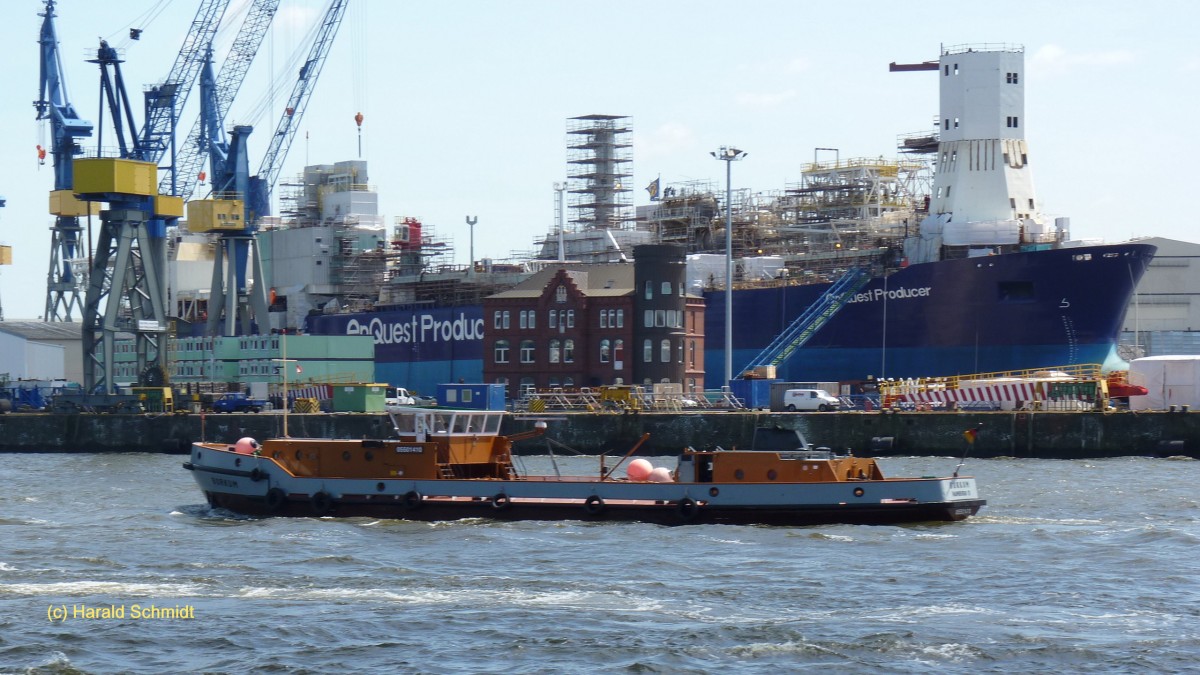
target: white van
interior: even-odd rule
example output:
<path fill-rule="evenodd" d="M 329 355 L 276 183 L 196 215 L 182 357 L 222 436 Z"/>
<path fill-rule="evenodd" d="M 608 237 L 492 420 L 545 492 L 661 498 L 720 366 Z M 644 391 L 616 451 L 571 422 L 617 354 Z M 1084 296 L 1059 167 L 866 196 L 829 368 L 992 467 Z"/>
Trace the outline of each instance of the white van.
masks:
<path fill-rule="evenodd" d="M 789 389 L 784 392 L 782 403 L 784 409 L 790 412 L 801 411 L 827 411 L 840 409 L 840 401 L 822 389 Z"/>

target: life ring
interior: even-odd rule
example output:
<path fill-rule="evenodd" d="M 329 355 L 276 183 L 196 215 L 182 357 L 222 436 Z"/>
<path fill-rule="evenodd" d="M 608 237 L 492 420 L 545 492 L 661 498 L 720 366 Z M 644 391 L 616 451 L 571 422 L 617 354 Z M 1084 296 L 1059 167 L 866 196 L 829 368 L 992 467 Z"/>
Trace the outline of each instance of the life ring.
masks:
<path fill-rule="evenodd" d="M 498 493 L 491 498 L 490 502 L 493 509 L 497 511 L 507 510 L 511 505 L 511 499 L 506 493 Z"/>
<path fill-rule="evenodd" d="M 414 490 L 406 493 L 403 497 L 403 505 L 408 510 L 418 510 L 423 504 L 423 498 L 421 494 Z"/>
<path fill-rule="evenodd" d="M 584 501 L 584 508 L 587 514 L 595 516 L 601 514 L 606 509 L 606 505 L 603 499 L 596 495 L 591 495 Z"/>
<path fill-rule="evenodd" d="M 676 511 L 682 521 L 690 521 L 695 517 L 699 510 L 699 506 L 694 500 L 689 497 L 684 497 L 677 502 L 676 507 Z"/>
<path fill-rule="evenodd" d="M 316 515 L 321 516 L 325 515 L 332 509 L 333 503 L 331 495 L 324 491 L 319 491 L 310 496 L 310 504 L 313 511 Z"/>
<path fill-rule="evenodd" d="M 280 488 L 276 487 L 272 487 L 267 493 L 265 498 L 267 511 L 275 512 L 281 509 L 287 501 L 287 493 Z"/>

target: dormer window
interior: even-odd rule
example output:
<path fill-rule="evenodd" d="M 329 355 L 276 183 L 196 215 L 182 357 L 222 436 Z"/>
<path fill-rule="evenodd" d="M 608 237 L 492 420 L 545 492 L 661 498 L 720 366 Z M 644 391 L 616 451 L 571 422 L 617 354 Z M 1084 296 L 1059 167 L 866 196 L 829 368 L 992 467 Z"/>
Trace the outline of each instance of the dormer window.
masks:
<path fill-rule="evenodd" d="M 565 303 L 567 300 L 567 289 L 561 285 L 557 287 L 555 297 L 556 302 L 561 303 Z"/>

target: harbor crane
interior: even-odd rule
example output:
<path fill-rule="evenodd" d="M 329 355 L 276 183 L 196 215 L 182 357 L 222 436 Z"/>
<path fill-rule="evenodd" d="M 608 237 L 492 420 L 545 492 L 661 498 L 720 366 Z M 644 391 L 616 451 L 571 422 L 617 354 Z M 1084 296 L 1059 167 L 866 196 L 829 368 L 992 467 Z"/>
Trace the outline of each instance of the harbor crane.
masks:
<path fill-rule="evenodd" d="M 213 179 L 213 200 L 193 200 L 188 203 L 189 230 L 193 232 L 216 232 L 220 234 L 208 305 L 207 334 L 230 336 L 250 333 L 256 321 L 260 330 L 265 326 L 268 307 L 260 257 L 255 236 L 261 217 L 270 214 L 270 195 L 346 10 L 349 0 L 331 0 L 270 143 L 257 175 L 249 176 L 246 139 L 253 130 L 249 125 L 235 127 L 228 144 L 221 140 L 222 104 L 217 86 L 211 76 L 211 65 L 205 78 L 211 83 L 202 86 L 202 121 Z M 251 285 L 247 287 L 246 276 L 248 266 L 253 276 Z"/>
<path fill-rule="evenodd" d="M 116 157 L 100 156 L 76 159 L 74 192 L 82 201 L 107 203 L 108 208 L 100 212 L 101 227 L 92 258 L 83 315 L 84 388 L 88 394 L 117 394 L 114 359 L 117 333 L 133 334 L 134 372 L 126 374 L 143 386 L 163 386 L 166 379 L 166 343 L 168 324 L 165 308 L 165 230 L 168 223 L 182 216 L 182 200 L 156 193 L 157 165 L 149 159 L 153 151 L 144 146 L 133 121 L 132 110 L 120 68 L 121 60 L 116 49 L 102 39 L 93 60 L 101 69 L 101 100 L 107 103 L 119 151 Z M 102 117 L 97 132 L 97 147 L 103 148 L 104 130 Z"/>
<path fill-rule="evenodd" d="M 252 0 L 251 5 L 215 80 L 214 87 L 215 120 L 219 128 L 229 111 L 232 102 L 236 97 L 278 9 L 279 0 Z M 201 138 L 203 131 L 213 120 L 203 110 L 205 104 L 202 100 L 202 110 L 185 140 L 178 149 L 169 171 L 160 178 L 159 189 L 160 194 L 173 194 L 188 201 L 195 190 L 202 168 L 210 150 L 206 141 Z M 207 58 L 201 65 L 201 96 L 205 95 L 203 66 L 208 63 Z M 206 52 L 211 54 L 211 44 Z"/>
<path fill-rule="evenodd" d="M 50 257 L 44 315 L 46 322 L 72 321 L 76 311 L 82 314 L 83 285 L 72 265 L 80 256 L 80 217 L 88 215 L 89 204 L 75 198 L 72 192 L 73 180 L 73 159 L 84 152 L 78 139 L 92 136 L 93 124 L 81 118 L 69 99 L 55 25 L 55 0 L 45 0 L 39 43 L 40 51 L 40 74 L 39 97 L 33 104 L 39 121 L 48 121 L 50 128 L 49 154 L 52 158 L 54 174 L 54 190 L 50 193 L 49 212 L 56 218 L 51 233 Z M 39 146 L 39 154 L 43 157 L 47 150 Z"/>

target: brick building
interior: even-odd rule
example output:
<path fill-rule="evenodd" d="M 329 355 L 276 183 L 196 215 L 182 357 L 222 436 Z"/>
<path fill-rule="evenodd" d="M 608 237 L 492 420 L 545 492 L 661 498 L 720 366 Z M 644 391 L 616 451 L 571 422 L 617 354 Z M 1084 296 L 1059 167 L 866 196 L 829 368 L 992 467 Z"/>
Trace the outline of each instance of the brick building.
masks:
<path fill-rule="evenodd" d="M 600 264 L 554 263 L 509 290 L 484 299 L 484 380 L 508 384 L 508 397 L 518 397 L 523 389 L 574 388 L 619 384 L 679 383 L 685 392 L 704 390 L 704 299 L 686 294 L 685 256 L 681 247 L 670 245 L 635 246 L 635 263 Z"/>

